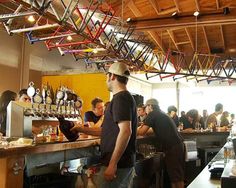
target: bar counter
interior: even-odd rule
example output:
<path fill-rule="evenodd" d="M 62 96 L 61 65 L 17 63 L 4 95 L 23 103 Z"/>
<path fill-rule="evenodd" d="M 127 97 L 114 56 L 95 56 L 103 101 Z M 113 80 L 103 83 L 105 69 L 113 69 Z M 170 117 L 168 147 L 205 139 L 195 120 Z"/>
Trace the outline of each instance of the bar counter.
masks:
<path fill-rule="evenodd" d="M 202 187 L 211 188 L 219 188 L 221 187 L 221 183 L 220 179 L 213 179 L 211 178 L 211 174 L 208 169 L 208 164 L 201 172 L 191 183 L 188 187 L 189 188 L 198 188 Z M 223 160 L 224 160 L 223 154 L 224 150 L 224 148 L 223 147 L 211 161 L 210 163 L 212 163 L 216 161 Z"/>
<path fill-rule="evenodd" d="M 25 168 L 25 164 L 27 164 L 27 168 L 42 166 L 46 163 L 50 164 L 60 162 L 65 160 L 65 155 L 67 160 L 73 159 L 93 156 L 94 154 L 95 147 L 100 144 L 100 138 L 96 137 L 83 135 L 77 141 L 73 142 L 69 142 L 65 140 L 61 142 L 53 142 L 36 144 L 31 146 L 20 147 L 16 147 L 0 148 L 0 188 L 19 187 L 19 188 L 23 187 L 23 169 Z M 214 145 L 217 142 L 220 146 L 224 145 L 224 144 L 229 133 L 227 132 L 197 132 L 185 133 L 181 132 L 182 136 L 186 139 L 195 139 L 198 146 L 203 146 L 203 143 L 207 142 L 208 138 Z M 137 137 L 138 144 L 140 143 L 155 144 L 155 140 L 154 136 L 150 136 L 146 137 Z M 205 179 L 209 178 L 210 174 L 208 171 L 207 166 L 199 176 Z M 213 185 L 215 185 L 215 181 L 211 180 L 209 182 Z M 196 187 L 200 187 L 199 185 Z"/>
<path fill-rule="evenodd" d="M 95 147 L 100 144 L 100 138 L 91 136 L 84 136 L 73 142 L 64 141 L 60 142 L 56 141 L 57 142 L 49 142 L 31 145 L 32 146 L 20 146 L 22 147 L 14 146 L 8 146 L 4 148 L 0 148 L 0 188 L 23 188 L 23 182 L 24 170 L 27 164 L 27 171 L 29 168 L 31 172 L 35 167 L 39 168 L 46 165 L 61 162 L 67 160 L 86 157 L 93 156 L 95 151 Z"/>
<path fill-rule="evenodd" d="M 29 146 L 19 147 L 21 146 L 16 146 L 4 148 L 0 148 L 0 158 L 2 158 L 12 156 L 32 154 L 43 153 L 54 152 L 66 150 L 84 148 L 99 145 L 100 143 L 100 139 L 99 137 L 89 136 L 85 136 L 82 138 L 80 138 L 73 142 L 69 142 L 65 140 L 61 142 L 47 142 L 33 145 Z"/>
<path fill-rule="evenodd" d="M 189 188 L 198 188 L 202 187 L 209 188 L 220 188 L 221 186 L 221 184 L 220 179 L 211 179 L 210 177 L 211 175 L 209 171 L 208 170 L 208 166 L 206 166 L 203 170 L 194 180 L 188 187 Z"/>
<path fill-rule="evenodd" d="M 226 142 L 227 138 L 229 135 L 229 131 L 212 131 L 214 132 L 206 131 L 190 131 L 186 132 L 182 131 L 181 133 L 182 137 L 186 140 L 195 140 L 197 144 L 197 147 L 200 148 L 215 146 L 217 146 L 222 147 Z"/>

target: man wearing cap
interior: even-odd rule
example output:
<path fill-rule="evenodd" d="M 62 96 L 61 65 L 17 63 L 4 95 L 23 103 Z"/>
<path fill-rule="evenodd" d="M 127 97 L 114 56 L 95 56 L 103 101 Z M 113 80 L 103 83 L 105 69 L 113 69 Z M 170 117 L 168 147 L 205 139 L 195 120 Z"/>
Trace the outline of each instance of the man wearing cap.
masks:
<path fill-rule="evenodd" d="M 105 188 L 108 187 L 116 188 L 121 187 L 127 188 L 132 186 L 132 182 L 134 174 L 135 154 L 136 149 L 135 145 L 136 141 L 137 117 L 136 108 L 136 104 L 134 99 L 127 89 L 126 85 L 130 74 L 128 69 L 126 65 L 120 62 L 116 62 L 111 65 L 108 71 L 106 81 L 109 92 L 110 90 L 113 94 L 113 98 L 110 103 L 105 110 L 105 114 L 103 123 L 101 128 L 87 127 L 76 126 L 76 127 L 72 129 L 81 132 L 94 135 L 99 135 L 101 132 L 101 159 L 102 167 L 97 176 L 95 175 L 94 177 L 97 187 Z"/>
<path fill-rule="evenodd" d="M 184 146 L 182 138 L 178 132 L 175 124 L 171 118 L 167 114 L 160 110 L 158 102 L 156 99 L 152 98 L 152 99 L 147 100 L 145 105 L 146 107 L 146 111 L 147 115 L 143 123 L 143 125 L 138 128 L 138 135 L 145 135 L 148 131 L 150 134 L 150 127 L 155 135 L 158 146 L 160 146 L 160 150 L 165 153 L 164 163 L 169 177 L 171 182 L 171 188 L 184 188 L 184 175 L 185 153 Z"/>

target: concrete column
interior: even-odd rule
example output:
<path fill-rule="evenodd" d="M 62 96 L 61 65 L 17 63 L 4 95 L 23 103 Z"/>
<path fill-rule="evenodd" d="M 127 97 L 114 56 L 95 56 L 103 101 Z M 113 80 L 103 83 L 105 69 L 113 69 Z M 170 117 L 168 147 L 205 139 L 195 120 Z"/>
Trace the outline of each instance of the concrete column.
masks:
<path fill-rule="evenodd" d="M 29 48 L 26 47 L 26 42 L 27 42 L 24 34 L 22 38 L 21 55 L 19 65 L 19 72 L 20 72 L 19 76 L 20 80 L 19 78 L 20 84 L 19 82 L 20 88 L 20 89 L 24 88 L 28 88 L 29 80 L 30 61 L 30 52 Z"/>

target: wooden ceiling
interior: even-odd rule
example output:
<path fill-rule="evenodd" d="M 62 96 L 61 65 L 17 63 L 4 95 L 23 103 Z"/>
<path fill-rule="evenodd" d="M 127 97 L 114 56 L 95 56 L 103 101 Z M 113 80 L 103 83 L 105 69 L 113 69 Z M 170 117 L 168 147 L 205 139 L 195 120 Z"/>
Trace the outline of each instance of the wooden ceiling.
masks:
<path fill-rule="evenodd" d="M 115 59 L 126 61 L 130 66 L 134 65 L 134 71 L 143 71 L 146 73 L 156 73 L 162 78 L 172 76 L 174 80 L 176 75 L 188 77 L 190 76 L 208 78 L 214 78 L 221 77 L 225 79 L 231 78 L 236 80 L 236 0 L 105 0 L 103 1 L 91 0 L 5 0 L 0 1 L 0 21 L 2 15 L 12 14 L 18 7 L 20 2 L 23 6 L 22 12 L 27 11 L 35 11 L 38 21 L 31 28 L 25 17 L 15 18 L 14 20 L 8 19 L 11 23 L 11 31 L 17 32 L 29 27 L 28 32 L 33 30 L 32 36 L 37 38 L 57 35 L 59 30 L 61 34 L 73 34 L 76 41 L 70 42 L 66 41 L 64 36 L 60 35 L 56 38 L 47 40 L 46 44 L 48 49 L 55 48 L 66 53 L 74 54 L 74 50 L 79 54 L 75 59 L 85 59 L 94 61 L 96 57 L 101 64 Z M 99 11 L 98 15 L 108 15 L 112 18 L 110 25 L 116 26 L 121 23 L 121 28 L 131 26 L 132 37 L 128 38 L 125 36 L 116 38 L 117 33 L 125 34 L 119 30 L 115 30 L 109 32 L 105 31 L 94 37 L 85 30 L 87 29 L 80 30 L 78 25 L 83 25 L 84 22 L 79 20 L 78 10 L 83 10 L 78 8 L 70 14 L 71 17 L 65 20 L 59 19 L 57 15 L 53 13 L 52 7 L 48 9 L 43 6 L 37 8 L 33 2 L 37 2 L 41 4 L 50 3 L 57 9 L 60 19 L 69 14 L 63 3 L 69 7 L 71 3 L 75 3 L 75 7 L 80 4 L 87 7 L 99 5 Z M 105 49 L 97 54 L 86 51 L 81 52 L 81 49 L 96 48 L 98 46 Z M 143 49 L 134 51 L 133 48 L 138 43 L 144 44 Z M 89 27 L 91 32 L 96 26 L 87 21 L 87 25 L 82 28 Z M 169 61 L 174 70 L 169 71 L 167 65 Z M 36 30 L 41 25 L 50 29 Z M 128 44 L 127 40 L 134 41 L 134 46 Z M 192 14 L 197 11 L 200 13 L 197 17 Z M 113 10 L 108 9 L 110 4 Z M 50 47 L 49 43 L 52 43 L 52 47 Z"/>
<path fill-rule="evenodd" d="M 121 1 L 113 0 L 109 0 L 116 12 L 116 16 L 121 17 L 126 21 L 129 17 L 131 20 L 128 24 L 136 26 L 136 30 L 145 32 L 149 36 L 150 40 L 154 42 L 157 50 L 167 51 L 169 49 L 183 52 L 187 54 L 192 54 L 195 52 L 206 54 L 217 54 L 224 57 L 235 56 L 236 52 L 236 9 L 236 0 L 125 0 Z M 200 13 L 198 17 L 193 16 L 194 11 L 199 11 Z M 176 12 L 175 16 L 171 15 Z"/>

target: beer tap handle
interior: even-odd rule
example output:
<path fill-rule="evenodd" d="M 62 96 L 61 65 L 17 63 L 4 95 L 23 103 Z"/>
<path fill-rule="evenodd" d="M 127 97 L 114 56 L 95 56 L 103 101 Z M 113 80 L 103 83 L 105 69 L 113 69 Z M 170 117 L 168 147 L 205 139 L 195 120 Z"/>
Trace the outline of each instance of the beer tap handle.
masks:
<path fill-rule="evenodd" d="M 49 104 L 49 114 L 51 114 L 52 113 L 51 108 L 51 104 Z"/>
<path fill-rule="evenodd" d="M 46 104 L 46 92 L 44 88 L 43 87 L 42 92 L 43 104 Z"/>
<path fill-rule="evenodd" d="M 56 101 L 57 107 L 56 105 L 56 110 L 58 113 L 60 103 L 60 99 Z"/>
<path fill-rule="evenodd" d="M 64 95 L 64 91 L 62 91 L 62 87 L 57 93 L 56 97 L 58 102 L 57 105 L 57 111 L 59 116 L 63 115 L 62 114 L 62 111 L 61 106 L 64 104 L 61 104 L 62 99 L 63 101 Z"/>
<path fill-rule="evenodd" d="M 31 109 L 32 111 L 31 111 L 34 117 L 34 109 L 33 111 L 34 108 L 34 96 L 36 92 L 35 87 L 34 89 L 34 84 L 35 83 L 31 82 L 30 81 L 29 86 L 27 90 L 27 94 L 31 99 L 31 106 L 32 104 Z"/>
<path fill-rule="evenodd" d="M 66 103 L 67 103 L 65 99 L 64 101 L 64 114 L 66 117 L 67 113 L 67 107 Z"/>
<path fill-rule="evenodd" d="M 68 113 L 70 116 L 70 118 L 72 114 L 71 109 L 71 101 L 68 101 Z"/>

